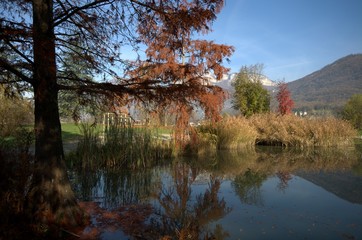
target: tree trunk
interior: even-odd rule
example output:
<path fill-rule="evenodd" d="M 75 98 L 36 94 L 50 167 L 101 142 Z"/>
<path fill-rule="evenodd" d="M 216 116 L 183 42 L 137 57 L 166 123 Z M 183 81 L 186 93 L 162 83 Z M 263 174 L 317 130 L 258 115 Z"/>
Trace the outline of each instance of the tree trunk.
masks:
<path fill-rule="evenodd" d="M 42 222 L 69 225 L 79 225 L 83 219 L 81 211 L 71 187 L 67 174 L 63 151 L 58 105 L 58 92 L 56 78 L 55 43 L 54 30 L 52 26 L 53 12 L 53 0 L 33 0 L 33 7 L 34 75 L 35 82 L 34 87 L 35 115 L 35 165 L 31 188 L 28 195 L 28 204 L 27 206 L 36 222 Z"/>

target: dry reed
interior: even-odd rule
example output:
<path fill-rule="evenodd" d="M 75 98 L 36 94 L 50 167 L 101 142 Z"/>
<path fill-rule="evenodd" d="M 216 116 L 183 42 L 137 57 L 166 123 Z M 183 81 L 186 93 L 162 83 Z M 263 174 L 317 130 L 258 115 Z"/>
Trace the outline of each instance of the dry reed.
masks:
<path fill-rule="evenodd" d="M 191 145 L 196 149 L 198 153 L 203 153 L 206 151 L 218 150 L 227 149 L 237 149 L 249 146 L 253 146 L 255 144 L 255 140 L 257 136 L 257 133 L 254 128 L 250 124 L 246 118 L 242 117 L 227 117 L 214 124 L 211 123 L 197 127 L 194 133 L 193 139 L 197 139 Z"/>
<path fill-rule="evenodd" d="M 245 146 L 264 145 L 302 148 L 311 147 L 332 147 L 353 145 L 353 140 L 357 133 L 355 129 L 347 122 L 343 120 L 332 118 L 317 119 L 303 118 L 292 115 L 280 115 L 268 113 L 255 115 L 249 118 L 239 117 L 225 117 L 220 122 L 213 124 L 208 124 L 197 127 L 193 137 L 192 147 L 197 153 L 208 151 L 224 149 L 238 149 Z"/>
<path fill-rule="evenodd" d="M 347 122 L 343 120 L 332 118 L 317 119 L 307 118 L 303 118 L 292 115 L 287 115 L 283 116 L 274 114 L 261 114 L 259 115 L 255 115 L 249 119 L 249 120 L 254 126 L 258 133 L 257 144 L 272 145 L 279 145 L 287 147 L 297 147 L 301 148 L 306 147 L 327 147 L 344 146 L 353 144 L 353 139 L 357 134 L 356 130 Z"/>

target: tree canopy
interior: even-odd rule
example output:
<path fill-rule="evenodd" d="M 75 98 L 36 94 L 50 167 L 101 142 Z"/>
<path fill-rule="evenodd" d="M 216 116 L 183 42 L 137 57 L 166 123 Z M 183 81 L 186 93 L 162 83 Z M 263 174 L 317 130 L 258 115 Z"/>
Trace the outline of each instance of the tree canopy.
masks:
<path fill-rule="evenodd" d="M 221 109 L 220 105 L 225 97 L 224 92 L 218 87 L 207 84 L 206 73 L 213 73 L 218 79 L 229 70 L 222 65 L 232 53 L 233 47 L 195 38 L 197 34 L 210 32 L 212 23 L 225 3 L 221 0 L 172 0 L 168 1 L 156 0 L 13 0 L 15 1 L 0 1 L 0 84 L 5 84 L 22 91 L 30 90 L 34 92 L 35 138 L 35 170 L 28 196 L 27 207 L 36 220 L 43 221 L 76 224 L 81 220 L 81 213 L 70 185 L 65 166 L 59 117 L 58 91 L 72 91 L 80 95 L 87 94 L 104 97 L 124 104 L 130 101 L 150 101 L 160 105 L 175 102 L 179 104 L 181 115 L 188 114 L 196 103 L 205 110 L 206 116 L 215 119 Z M 86 75 L 68 67 L 70 61 L 81 63 L 89 69 Z M 180 122 L 184 122 L 180 116 Z"/>
<path fill-rule="evenodd" d="M 233 101 L 232 99 L 233 108 L 240 111 L 243 115 L 248 117 L 256 113 L 260 113 L 269 111 L 270 107 L 270 96 L 267 90 L 263 88 L 261 81 L 262 77 L 262 72 L 263 66 L 260 64 L 256 64 L 254 65 L 241 67 L 240 72 L 236 75 L 232 84 L 235 91 L 233 95 Z"/>
<path fill-rule="evenodd" d="M 204 73 L 213 72 L 218 79 L 228 70 L 222 66 L 223 61 L 233 53 L 233 47 L 217 44 L 205 40 L 193 39 L 194 33 L 210 31 L 210 25 L 223 6 L 223 1 L 138 1 L 134 0 L 124 1 L 107 0 L 89 1 L 44 1 L 36 0 L 34 1 L 5 1 L 1 3 L 0 38 L 2 51 L 7 55 L 0 58 L 0 67 L 3 71 L 1 83 L 10 83 L 27 90 L 38 81 L 33 71 L 34 65 L 34 36 L 32 16 L 32 5 L 49 3 L 53 13 L 50 20 L 49 30 L 54 32 L 57 79 L 56 87 L 60 90 L 75 90 L 78 94 L 91 93 L 102 94 L 112 97 L 116 95 L 128 100 L 150 100 L 164 103 L 168 100 L 176 100 L 185 103 L 201 101 L 203 106 L 208 104 L 198 96 L 221 90 L 205 84 Z M 81 72 L 73 71 L 69 67 L 69 63 L 80 63 L 88 68 L 88 78 Z M 14 81 L 7 81 L 4 75 L 10 72 L 18 78 Z"/>

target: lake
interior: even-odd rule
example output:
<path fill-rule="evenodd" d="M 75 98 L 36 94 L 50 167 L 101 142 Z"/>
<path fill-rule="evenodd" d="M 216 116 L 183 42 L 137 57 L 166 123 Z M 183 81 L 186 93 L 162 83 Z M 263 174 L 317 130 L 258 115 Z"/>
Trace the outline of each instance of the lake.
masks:
<path fill-rule="evenodd" d="M 362 152 L 352 149 L 311 149 L 300 151 L 275 148 L 258 148 L 235 152 L 225 151 L 207 154 L 197 157 L 185 157 L 147 170 L 129 171 L 110 170 L 88 171 L 71 171 L 70 176 L 78 197 L 87 208 L 92 208 L 92 225 L 83 231 L 96 235 L 101 239 L 362 239 Z"/>

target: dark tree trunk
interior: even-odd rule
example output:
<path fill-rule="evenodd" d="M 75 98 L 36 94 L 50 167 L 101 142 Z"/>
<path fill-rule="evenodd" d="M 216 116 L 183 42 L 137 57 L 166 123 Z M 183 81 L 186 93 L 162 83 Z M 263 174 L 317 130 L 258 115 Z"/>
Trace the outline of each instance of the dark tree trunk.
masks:
<path fill-rule="evenodd" d="M 35 168 L 31 188 L 28 195 L 28 207 L 35 221 L 50 223 L 78 225 L 82 219 L 82 214 L 71 187 L 67 174 L 63 151 L 57 96 L 58 92 L 56 78 L 55 45 L 54 29 L 52 27 L 53 12 L 52 0 L 33 0 L 33 8 L 34 72 L 34 77 L 35 81 L 34 86 L 35 116 Z"/>

